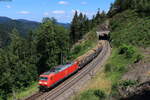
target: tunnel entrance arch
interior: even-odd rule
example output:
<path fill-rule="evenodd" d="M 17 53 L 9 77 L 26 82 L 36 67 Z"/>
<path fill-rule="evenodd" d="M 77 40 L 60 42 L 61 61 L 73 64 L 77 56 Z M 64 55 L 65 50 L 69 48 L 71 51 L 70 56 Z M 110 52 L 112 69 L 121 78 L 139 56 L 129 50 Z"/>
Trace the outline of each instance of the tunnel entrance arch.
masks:
<path fill-rule="evenodd" d="M 109 32 L 111 31 L 99 31 L 98 33 L 97 31 L 97 36 L 99 40 L 109 40 Z"/>

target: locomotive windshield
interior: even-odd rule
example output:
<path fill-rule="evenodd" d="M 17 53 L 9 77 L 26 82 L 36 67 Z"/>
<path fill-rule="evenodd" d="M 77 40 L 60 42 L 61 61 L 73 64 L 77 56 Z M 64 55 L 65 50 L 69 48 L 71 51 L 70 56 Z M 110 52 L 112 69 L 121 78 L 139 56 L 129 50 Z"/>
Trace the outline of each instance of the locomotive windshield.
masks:
<path fill-rule="evenodd" d="M 52 72 L 57 72 L 61 70 L 61 68 L 53 68 L 49 71 Z"/>
<path fill-rule="evenodd" d="M 40 77 L 39 80 L 43 80 L 47 81 L 49 79 L 46 77 Z"/>

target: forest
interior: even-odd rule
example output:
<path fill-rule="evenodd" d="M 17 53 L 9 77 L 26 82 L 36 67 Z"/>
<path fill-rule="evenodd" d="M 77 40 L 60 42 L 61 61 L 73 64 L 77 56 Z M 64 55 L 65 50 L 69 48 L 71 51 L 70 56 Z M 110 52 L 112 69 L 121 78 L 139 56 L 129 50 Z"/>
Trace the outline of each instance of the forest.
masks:
<path fill-rule="evenodd" d="M 0 49 L 0 80 L 1 78 L 0 85 L 0 99 L 5 100 L 9 97 L 9 95 L 27 87 L 28 87 L 36 81 L 38 80 L 38 75 L 39 75 L 44 72 L 57 65 L 63 64 L 68 61 L 72 60 L 70 53 L 70 50 L 73 44 L 74 44 L 79 40 L 89 31 L 95 27 L 100 23 L 106 18 L 106 15 L 104 11 L 102 12 L 98 11 L 96 15 L 91 19 L 88 19 L 88 17 L 82 13 L 79 13 L 76 11 L 73 19 L 71 23 L 70 29 L 69 29 L 57 24 L 58 23 L 55 18 L 51 18 L 45 17 L 37 28 L 29 31 L 26 37 L 21 36 L 20 32 L 17 28 L 13 28 L 9 34 L 8 33 L 8 38 L 7 38 L 10 42 L 6 44 L 2 47 Z M 6 29 L 1 27 L 1 34 L 4 35 L 8 32 L 7 31 Z M 4 26 L 3 24 L 0 25 Z"/>
<path fill-rule="evenodd" d="M 142 47 L 146 47 L 150 45 L 150 40 L 149 42 L 150 36 L 150 16 L 150 1 L 148 0 L 116 0 L 111 6 L 110 10 L 108 13 L 108 14 L 110 18 L 111 34 L 111 41 L 113 45 L 118 47 L 119 46 L 123 44 L 133 45 L 136 46 Z"/>
<path fill-rule="evenodd" d="M 84 14 L 76 11 L 73 18 L 69 29 L 61 26 L 57 24 L 56 18 L 44 18 L 38 27 L 34 30 L 28 31 L 27 37 L 22 37 L 19 29 L 17 28 L 9 28 L 12 32 L 8 32 L 6 28 L 2 28 L 6 25 L 2 24 L 0 26 L 0 36 L 4 36 L 8 34 L 6 39 L 1 38 L 0 42 L 4 40 L 10 41 L 0 48 L 0 80 L 1 78 L 0 85 L 0 99 L 5 100 L 9 97 L 9 95 L 17 91 L 30 86 L 33 83 L 38 80 L 38 75 L 44 72 L 57 65 L 63 64 L 71 60 L 70 50 L 73 45 L 81 39 L 82 39 L 85 34 L 94 28 L 108 18 L 110 21 L 111 35 L 110 34 L 111 44 L 115 47 L 119 47 L 123 45 L 123 44 L 127 44 L 128 49 L 128 45 L 141 46 L 145 47 L 150 45 L 149 38 L 150 40 L 150 22 L 149 18 L 150 6 L 150 0 L 115 0 L 111 5 L 110 9 L 107 14 L 105 11 L 100 12 L 99 9 L 96 15 L 95 14 L 91 20 Z"/>
<path fill-rule="evenodd" d="M 128 9 L 133 10 L 134 10 L 145 15 L 149 15 L 150 9 L 150 1 L 148 0 L 115 0 L 115 2 L 111 4 L 110 11 L 109 9 L 108 15 L 111 17 L 118 13 L 122 12 L 126 10 L 130 10 Z"/>

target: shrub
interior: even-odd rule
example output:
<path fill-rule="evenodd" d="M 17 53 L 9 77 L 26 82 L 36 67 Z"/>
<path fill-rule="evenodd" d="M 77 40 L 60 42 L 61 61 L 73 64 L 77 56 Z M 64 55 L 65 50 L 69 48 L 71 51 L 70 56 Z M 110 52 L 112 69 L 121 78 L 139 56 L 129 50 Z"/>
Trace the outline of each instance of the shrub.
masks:
<path fill-rule="evenodd" d="M 105 72 L 112 72 L 113 69 L 112 68 L 113 66 L 112 65 L 108 63 L 108 64 L 105 65 Z"/>
<path fill-rule="evenodd" d="M 78 45 L 74 47 L 73 52 L 74 54 L 78 54 L 80 52 L 81 48 L 81 47 L 82 46 Z"/>
<path fill-rule="evenodd" d="M 138 82 L 134 80 L 124 80 L 120 82 L 119 85 L 119 86 L 123 86 L 124 87 L 136 85 Z"/>
<path fill-rule="evenodd" d="M 104 91 L 97 89 L 99 90 L 95 90 L 94 92 L 95 96 L 100 97 L 98 98 L 102 99 L 106 98 L 106 95 Z"/>
<path fill-rule="evenodd" d="M 134 63 L 136 63 L 143 59 L 143 56 L 141 54 L 137 54 L 135 59 Z"/>
<path fill-rule="evenodd" d="M 133 56 L 135 53 L 136 52 L 134 47 L 130 45 L 123 44 L 123 45 L 119 47 L 119 54 L 125 54 L 126 58 L 130 58 L 133 57 Z"/>
<path fill-rule="evenodd" d="M 126 71 L 126 67 L 120 66 L 122 67 L 118 67 L 115 69 L 119 72 L 123 72 Z"/>
<path fill-rule="evenodd" d="M 95 90 L 91 89 L 93 90 L 88 90 L 82 93 L 81 94 L 79 97 L 76 97 L 76 100 L 101 100 L 106 98 L 106 95 L 104 91 L 97 89 Z"/>
<path fill-rule="evenodd" d="M 117 96 L 118 94 L 118 89 L 117 91 L 118 86 L 118 82 L 117 84 L 116 82 L 112 84 L 112 88 L 110 89 L 112 89 L 111 94 L 113 96 Z"/>
<path fill-rule="evenodd" d="M 94 95 L 94 90 L 88 90 L 84 92 L 80 95 L 79 99 L 77 96 L 77 100 L 99 100 L 99 98 L 98 97 Z"/>
<path fill-rule="evenodd" d="M 138 84 L 138 82 L 134 80 L 124 80 L 120 82 L 116 82 L 112 84 L 112 88 L 111 95 L 114 97 L 118 97 L 119 96 L 118 87 L 125 87 L 125 88 L 129 86 L 133 86 Z"/>
<path fill-rule="evenodd" d="M 118 82 L 117 84 L 116 82 L 112 84 L 112 90 L 116 90 L 116 89 L 118 85 Z"/>

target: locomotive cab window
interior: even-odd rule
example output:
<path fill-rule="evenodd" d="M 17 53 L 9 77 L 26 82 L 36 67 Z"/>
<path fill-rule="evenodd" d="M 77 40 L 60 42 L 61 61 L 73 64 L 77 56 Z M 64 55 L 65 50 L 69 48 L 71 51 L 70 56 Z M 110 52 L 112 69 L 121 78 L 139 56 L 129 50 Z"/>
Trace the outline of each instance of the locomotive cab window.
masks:
<path fill-rule="evenodd" d="M 40 77 L 39 80 L 43 80 L 47 81 L 49 79 L 46 77 Z"/>
<path fill-rule="evenodd" d="M 60 68 L 55 68 L 55 71 L 56 73 L 60 71 L 62 69 Z"/>

